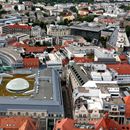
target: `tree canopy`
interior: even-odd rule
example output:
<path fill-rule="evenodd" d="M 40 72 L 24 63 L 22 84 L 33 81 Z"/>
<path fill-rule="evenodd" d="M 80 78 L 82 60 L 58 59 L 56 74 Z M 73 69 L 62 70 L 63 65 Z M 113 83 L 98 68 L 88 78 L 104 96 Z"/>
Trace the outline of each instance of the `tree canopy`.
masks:
<path fill-rule="evenodd" d="M 0 11 L 2 9 L 2 5 L 0 3 Z"/>
<path fill-rule="evenodd" d="M 56 3 L 65 3 L 70 2 L 75 3 L 84 2 L 93 3 L 95 1 L 93 0 L 86 0 L 88 1 L 84 0 L 33 0 L 31 1 L 35 3 L 39 2 L 43 2 L 47 4 L 49 3 L 50 5 L 54 5 Z M 26 0 L 22 0 L 24 1 Z"/>
<path fill-rule="evenodd" d="M 130 34 L 130 26 L 126 26 L 125 31 L 126 29 L 126 33 L 129 38 Z"/>
<path fill-rule="evenodd" d="M 88 22 L 92 22 L 96 16 L 94 15 L 87 15 L 89 16 L 85 16 L 81 17 L 83 16 L 78 16 L 77 19 L 79 21 L 83 21 L 81 22 L 85 21 Z"/>
<path fill-rule="evenodd" d="M 14 8 L 14 10 L 18 11 L 18 5 L 15 5 Z"/>

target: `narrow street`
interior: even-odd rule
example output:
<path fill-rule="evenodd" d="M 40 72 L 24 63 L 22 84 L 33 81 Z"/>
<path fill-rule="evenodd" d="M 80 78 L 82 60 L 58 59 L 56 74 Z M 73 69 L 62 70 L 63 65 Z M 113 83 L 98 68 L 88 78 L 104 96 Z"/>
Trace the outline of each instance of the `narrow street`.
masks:
<path fill-rule="evenodd" d="M 62 89 L 63 101 L 64 105 L 65 117 L 69 118 L 73 118 L 72 107 L 72 95 L 70 90 L 69 87 L 66 86 L 66 81 L 63 81 L 62 79 L 61 83 Z"/>

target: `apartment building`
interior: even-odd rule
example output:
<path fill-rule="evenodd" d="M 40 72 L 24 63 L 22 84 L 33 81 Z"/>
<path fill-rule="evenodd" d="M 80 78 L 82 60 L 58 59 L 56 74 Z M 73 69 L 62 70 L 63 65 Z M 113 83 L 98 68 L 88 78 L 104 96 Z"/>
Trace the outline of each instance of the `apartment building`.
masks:
<path fill-rule="evenodd" d="M 69 27 L 61 25 L 55 25 L 49 24 L 51 25 L 47 25 L 47 35 L 58 36 L 58 37 L 63 36 L 65 36 L 70 35 L 70 31 Z"/>
<path fill-rule="evenodd" d="M 32 27 L 27 25 L 19 24 L 9 24 L 11 25 L 6 25 L 2 27 L 2 32 L 6 34 L 10 34 L 19 33 L 24 33 L 30 35 L 31 35 L 31 31 Z"/>
<path fill-rule="evenodd" d="M 75 63 L 71 63 L 68 68 L 67 78 L 71 83 L 72 89 L 73 107 L 73 111 L 74 119 L 78 120 L 81 124 L 87 121 L 100 119 L 104 114 L 104 113 L 108 113 L 110 118 L 116 120 L 119 124 L 123 124 L 127 122 L 128 120 L 125 115 L 126 111 L 125 106 L 126 104 L 124 103 L 123 96 L 128 96 L 129 92 L 126 93 L 126 90 L 122 91 L 120 91 L 120 87 L 117 85 L 127 83 L 129 82 L 128 76 L 127 74 L 127 78 L 125 74 L 124 78 L 124 82 L 123 80 L 119 80 L 120 74 L 119 77 L 115 71 L 112 72 L 108 67 L 109 66 L 110 68 L 110 65 L 100 64 L 95 64 L 87 63 L 83 65 L 78 65 Z M 128 68 L 122 66 L 122 68 L 128 71 Z M 114 73 L 118 77 L 116 78 L 114 77 Z M 121 69 L 117 69 L 118 72 L 123 72 L 119 70 Z M 117 64 L 113 64 L 113 66 L 115 65 Z M 128 80 L 127 82 L 125 81 Z"/>

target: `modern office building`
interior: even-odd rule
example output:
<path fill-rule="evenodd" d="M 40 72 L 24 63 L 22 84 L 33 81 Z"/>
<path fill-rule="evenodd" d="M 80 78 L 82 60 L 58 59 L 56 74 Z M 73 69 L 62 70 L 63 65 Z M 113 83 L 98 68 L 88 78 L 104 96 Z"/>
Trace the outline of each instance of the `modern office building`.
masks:
<path fill-rule="evenodd" d="M 101 35 L 101 30 L 105 29 L 105 26 L 103 25 L 98 25 L 95 23 L 89 23 L 83 22 L 83 23 L 71 26 L 70 28 L 71 30 L 71 34 L 74 35 L 78 35 L 83 37 L 87 39 L 93 40 L 94 39 L 99 39 Z"/>
<path fill-rule="evenodd" d="M 38 119 L 40 122 L 41 128 L 47 130 L 52 130 L 54 124 L 56 120 L 64 117 L 64 112 L 62 98 L 62 97 L 59 74 L 53 69 L 46 69 L 39 71 L 34 71 L 37 73 L 33 73 L 33 69 L 32 71 L 31 69 L 28 75 L 27 74 L 28 71 L 23 70 L 15 71 L 13 76 L 17 75 L 17 74 L 22 76 L 20 79 L 16 78 L 12 80 L 5 86 L 4 82 L 6 79 L 6 77 L 3 77 L 0 85 L 3 86 L 3 90 L 5 87 L 4 93 L 0 93 L 0 116 L 7 116 L 11 117 L 16 116 L 30 116 L 30 117 Z M 24 88 L 26 87 L 26 91 L 25 88 L 24 91 L 23 90 L 18 93 L 17 90 L 22 90 L 19 87 L 12 83 L 15 80 L 17 80 L 17 85 L 23 80 L 27 83 L 24 87 L 23 85 Z M 13 91 L 12 92 L 12 87 L 15 88 L 15 91 Z M 24 72 L 26 72 L 26 75 L 24 75 Z"/>

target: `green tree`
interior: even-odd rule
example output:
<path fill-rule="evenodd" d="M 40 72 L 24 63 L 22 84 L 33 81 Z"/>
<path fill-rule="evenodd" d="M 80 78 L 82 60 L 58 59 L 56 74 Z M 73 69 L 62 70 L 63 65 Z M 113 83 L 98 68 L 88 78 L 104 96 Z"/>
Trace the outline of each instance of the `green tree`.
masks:
<path fill-rule="evenodd" d="M 90 4 L 94 3 L 94 0 L 88 0 L 89 5 Z"/>
<path fill-rule="evenodd" d="M 77 19 L 78 21 L 82 21 L 83 23 L 83 21 L 92 22 L 96 16 L 95 15 L 91 15 L 85 16 L 83 17 L 78 15 Z"/>
<path fill-rule="evenodd" d="M 0 10 L 0 19 L 2 15 L 2 14 L 6 14 L 8 12 L 4 10 Z"/>
<path fill-rule="evenodd" d="M 123 4 L 118 8 L 124 9 L 125 11 L 130 10 L 130 6 L 127 6 Z"/>
<path fill-rule="evenodd" d="M 100 41 L 103 47 L 106 48 L 107 37 L 100 37 Z"/>
<path fill-rule="evenodd" d="M 67 19 L 65 19 L 57 24 L 61 25 L 69 25 L 71 21 Z"/>
<path fill-rule="evenodd" d="M 14 10 L 18 11 L 18 5 L 15 5 L 14 8 Z"/>
<path fill-rule="evenodd" d="M 71 6 L 73 7 L 70 7 L 70 10 L 73 12 L 78 13 L 78 11 L 76 7 L 75 6 Z"/>
<path fill-rule="evenodd" d="M 32 26 L 33 26 L 37 25 L 41 27 L 41 28 L 46 30 L 46 25 L 48 24 L 41 21 L 37 20 L 34 22 L 33 22 Z"/>
<path fill-rule="evenodd" d="M 2 9 L 2 5 L 0 3 L 0 11 Z"/>
<path fill-rule="evenodd" d="M 129 37 L 130 35 L 130 26 L 126 26 L 125 28 L 127 36 Z"/>
<path fill-rule="evenodd" d="M 35 6 L 32 6 L 31 9 L 33 11 L 37 10 L 36 9 Z"/>

